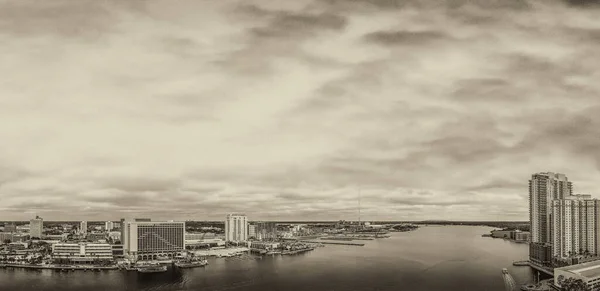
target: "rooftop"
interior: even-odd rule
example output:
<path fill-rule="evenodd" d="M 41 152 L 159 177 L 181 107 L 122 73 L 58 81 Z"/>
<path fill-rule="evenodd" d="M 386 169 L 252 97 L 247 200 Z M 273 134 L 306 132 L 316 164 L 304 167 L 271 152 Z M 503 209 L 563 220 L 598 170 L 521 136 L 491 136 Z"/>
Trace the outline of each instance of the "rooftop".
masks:
<path fill-rule="evenodd" d="M 600 277 L 600 260 L 599 261 L 595 261 L 579 264 L 558 268 L 556 269 L 568 272 L 591 279 L 592 278 Z"/>

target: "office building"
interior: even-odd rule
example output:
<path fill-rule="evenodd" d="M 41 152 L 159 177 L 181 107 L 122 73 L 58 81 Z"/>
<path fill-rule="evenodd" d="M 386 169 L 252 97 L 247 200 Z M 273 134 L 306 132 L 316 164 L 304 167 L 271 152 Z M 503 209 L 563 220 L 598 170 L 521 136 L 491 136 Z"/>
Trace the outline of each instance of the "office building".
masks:
<path fill-rule="evenodd" d="M 88 227 L 87 225 L 87 221 L 81 221 L 79 225 L 79 234 L 83 235 L 87 234 Z"/>
<path fill-rule="evenodd" d="M 43 235 L 43 220 L 40 216 L 36 216 L 36 218 L 30 220 L 30 236 L 32 239 L 37 238 L 37 239 L 41 239 Z"/>
<path fill-rule="evenodd" d="M 52 258 L 55 263 L 68 263 L 91 264 L 95 264 L 109 262 L 113 261 L 113 248 L 108 244 L 98 244 L 76 243 L 58 243 L 53 245 L 52 246 Z"/>
<path fill-rule="evenodd" d="M 257 222 L 256 225 L 256 234 L 255 238 L 262 241 L 269 241 L 276 240 L 278 236 L 277 235 L 277 224 L 274 222 Z"/>
<path fill-rule="evenodd" d="M 594 255 L 599 253 L 597 239 L 600 234 L 600 225 L 599 221 L 600 215 L 600 200 L 592 199 L 590 195 L 573 195 L 564 199 L 552 201 L 552 217 L 553 221 L 552 225 L 553 241 L 553 257 L 562 258 L 566 258 L 573 255 Z"/>
<path fill-rule="evenodd" d="M 529 209 L 531 229 L 530 257 L 530 261 L 536 264 L 543 265 L 547 265 L 551 264 L 553 251 L 552 246 L 553 241 L 552 234 L 552 200 L 563 199 L 572 195 L 572 184 L 564 174 L 548 172 L 540 172 L 532 175 L 531 180 L 529 180 Z"/>
<path fill-rule="evenodd" d="M 124 221 L 123 244 L 125 253 L 135 260 L 155 260 L 161 258 L 173 258 L 179 252 L 185 250 L 185 222 L 164 222 L 142 221 Z"/>
<path fill-rule="evenodd" d="M 107 221 L 106 223 L 105 221 L 105 225 L 104 227 L 105 231 L 110 232 L 113 228 L 114 230 L 114 223 L 111 221 Z"/>
<path fill-rule="evenodd" d="M 226 216 L 225 227 L 225 241 L 232 242 L 242 242 L 247 241 L 248 224 L 246 214 L 229 214 Z"/>

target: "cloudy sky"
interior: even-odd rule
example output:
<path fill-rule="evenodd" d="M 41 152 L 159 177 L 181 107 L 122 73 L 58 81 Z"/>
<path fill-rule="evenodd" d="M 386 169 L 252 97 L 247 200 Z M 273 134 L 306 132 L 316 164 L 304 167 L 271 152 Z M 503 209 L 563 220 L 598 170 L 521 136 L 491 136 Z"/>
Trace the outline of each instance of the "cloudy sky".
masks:
<path fill-rule="evenodd" d="M 71 219 L 105 220 L 146 215 L 158 219 L 223 219 L 227 212 L 245 212 L 251 220 L 328 220 L 357 218 L 357 199 L 360 192 L 363 220 L 524 220 L 528 219 L 527 182 L 532 173 L 542 171 L 564 172 L 574 183 L 576 191 L 600 197 L 600 10 L 592 1 L 540 0 L 303 0 L 291 1 L 269 0 L 176 1 L 0 0 L 0 220 L 27 220 L 37 213 L 48 220 Z"/>

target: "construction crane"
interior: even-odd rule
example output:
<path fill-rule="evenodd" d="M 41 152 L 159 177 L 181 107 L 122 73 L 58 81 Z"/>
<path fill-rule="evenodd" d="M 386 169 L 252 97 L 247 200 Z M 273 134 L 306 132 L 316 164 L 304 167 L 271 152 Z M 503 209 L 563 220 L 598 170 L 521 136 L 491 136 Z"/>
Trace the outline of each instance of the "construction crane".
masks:
<path fill-rule="evenodd" d="M 517 291 L 517 285 L 514 279 L 510 274 L 506 268 L 503 268 L 502 271 L 502 275 L 504 282 L 505 287 L 505 291 Z"/>

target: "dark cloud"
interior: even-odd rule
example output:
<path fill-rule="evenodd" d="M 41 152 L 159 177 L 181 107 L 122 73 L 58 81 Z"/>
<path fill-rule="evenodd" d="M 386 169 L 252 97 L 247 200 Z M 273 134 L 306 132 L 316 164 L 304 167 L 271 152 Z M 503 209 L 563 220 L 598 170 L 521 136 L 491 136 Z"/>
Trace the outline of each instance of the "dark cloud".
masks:
<path fill-rule="evenodd" d="M 570 5 L 577 6 L 583 6 L 596 5 L 600 5 L 600 0 L 562 0 L 565 2 Z"/>
<path fill-rule="evenodd" d="M 258 37 L 290 38 L 307 36 L 311 34 L 326 32 L 330 30 L 342 30 L 346 25 L 346 19 L 339 15 L 324 13 L 312 15 L 310 14 L 290 14 L 286 12 L 281 12 L 270 21 L 266 26 L 254 28 L 251 31 Z"/>
<path fill-rule="evenodd" d="M 144 191 L 153 192 L 173 190 L 180 187 L 180 181 L 176 179 L 154 178 L 151 177 L 143 178 L 115 176 L 110 178 L 97 179 L 96 182 L 101 188 L 110 189 L 116 189 L 128 192 L 146 192 Z"/>
<path fill-rule="evenodd" d="M 112 25 L 117 19 L 105 1 L 98 1 L 84 0 L 75 2 L 67 1 L 58 1 L 44 2 L 27 0 L 16 2 L 3 1 L 0 5 L 0 32 L 12 34 L 16 34 L 20 36 L 31 37 L 37 35 L 59 35 L 65 37 L 85 37 L 89 40 L 104 34 L 113 29 Z"/>
<path fill-rule="evenodd" d="M 420 45 L 429 43 L 436 40 L 447 39 L 448 37 L 447 35 L 441 32 L 437 31 L 381 31 L 377 32 L 373 32 L 365 35 L 364 39 L 368 42 L 384 45 Z"/>

